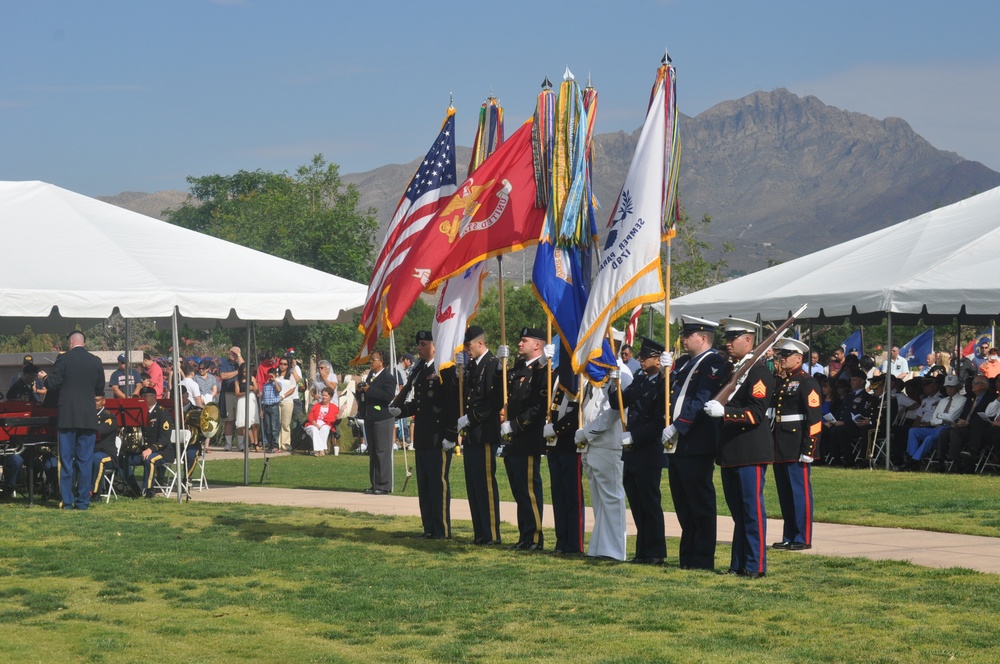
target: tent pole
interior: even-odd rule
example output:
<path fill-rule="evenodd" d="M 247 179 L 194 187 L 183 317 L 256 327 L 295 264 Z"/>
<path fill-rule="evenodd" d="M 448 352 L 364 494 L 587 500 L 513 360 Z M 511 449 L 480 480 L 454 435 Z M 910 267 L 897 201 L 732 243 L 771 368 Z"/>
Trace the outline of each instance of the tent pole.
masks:
<path fill-rule="evenodd" d="M 124 318 L 124 352 L 126 359 L 125 382 L 125 387 L 124 392 L 126 397 L 130 398 L 135 390 L 135 386 L 131 384 L 132 382 L 131 356 L 130 349 L 130 334 L 131 330 L 130 319 Z"/>
<path fill-rule="evenodd" d="M 251 427 L 250 420 L 250 410 L 251 402 L 250 397 L 252 393 L 252 377 L 254 350 L 252 338 L 253 321 L 248 321 L 247 328 L 247 354 L 244 362 L 246 366 L 246 388 L 244 396 L 245 401 L 244 416 L 244 485 L 249 487 L 249 451 Z M 239 377 L 237 373 L 237 382 Z"/>
<path fill-rule="evenodd" d="M 886 405 L 885 412 L 886 456 L 885 462 L 887 471 L 891 469 L 891 464 L 890 460 L 891 454 L 891 398 L 888 398 L 883 401 Z M 883 386 L 883 395 L 891 395 L 892 380 L 891 361 L 887 358 L 886 376 Z M 892 345 L 892 325 L 891 310 L 887 314 L 887 346 L 891 351 Z"/>
<path fill-rule="evenodd" d="M 181 440 L 184 422 L 181 416 L 182 406 L 181 401 L 180 376 L 184 375 L 180 372 L 179 354 L 178 313 L 175 305 L 172 315 L 172 341 L 173 351 L 172 355 L 173 371 L 173 389 L 175 433 L 174 437 L 177 490 L 177 502 L 182 504 L 186 477 L 183 469 L 184 457 Z"/>

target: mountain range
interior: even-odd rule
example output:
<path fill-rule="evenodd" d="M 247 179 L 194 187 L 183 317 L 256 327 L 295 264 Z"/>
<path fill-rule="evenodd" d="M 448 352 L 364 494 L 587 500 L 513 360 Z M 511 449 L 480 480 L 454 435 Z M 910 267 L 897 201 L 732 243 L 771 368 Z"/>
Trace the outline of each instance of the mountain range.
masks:
<path fill-rule="evenodd" d="M 682 205 L 694 220 L 708 214 L 714 219 L 704 239 L 717 248 L 730 241 L 737 249 L 726 258 L 733 275 L 765 268 L 769 262 L 788 260 L 881 228 L 1000 185 L 1000 173 L 950 152 L 935 148 L 900 118 L 879 119 L 829 106 L 813 96 L 800 97 L 783 88 L 717 104 L 694 117 L 682 116 L 680 130 L 683 149 L 679 192 Z M 639 134 L 639 129 L 629 134 L 622 131 L 595 135 L 594 190 L 603 208 L 598 217 L 600 227 L 606 224 L 628 169 Z M 376 207 L 381 230 L 385 230 L 401 194 L 422 156 L 406 164 L 389 164 L 364 173 L 344 174 L 343 181 L 360 187 L 362 207 Z M 157 218 L 165 208 L 179 206 L 186 192 L 164 191 L 151 194 L 128 192 L 101 199 Z M 511 258 L 510 265 L 517 278 L 530 275 L 531 254 Z M 472 151 L 459 147 L 456 155 L 462 179 Z"/>

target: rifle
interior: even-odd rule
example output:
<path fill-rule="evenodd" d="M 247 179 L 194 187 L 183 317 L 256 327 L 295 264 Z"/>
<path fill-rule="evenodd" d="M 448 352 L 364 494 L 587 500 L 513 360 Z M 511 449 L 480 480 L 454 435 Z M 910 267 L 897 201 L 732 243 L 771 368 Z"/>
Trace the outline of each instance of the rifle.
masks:
<path fill-rule="evenodd" d="M 750 352 L 746 358 L 739 364 L 727 383 L 717 394 L 713 399 L 724 406 L 742 384 L 748 371 L 763 357 L 765 352 L 775 345 L 784 331 L 790 327 L 795 320 L 806 308 L 807 304 L 803 305 Z"/>

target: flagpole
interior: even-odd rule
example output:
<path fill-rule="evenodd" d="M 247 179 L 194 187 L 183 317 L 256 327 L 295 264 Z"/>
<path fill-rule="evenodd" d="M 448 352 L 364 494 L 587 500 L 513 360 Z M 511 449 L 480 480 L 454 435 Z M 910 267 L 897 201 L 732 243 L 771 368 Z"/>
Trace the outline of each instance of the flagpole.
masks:
<path fill-rule="evenodd" d="M 620 372 L 620 368 L 617 380 L 617 394 L 620 418 L 623 434 L 627 428 L 626 414 L 625 416 L 622 394 Z M 610 319 L 608 321 L 607 334 L 613 355 L 617 360 L 618 356 L 618 352 L 615 347 L 615 342 Z"/>
<path fill-rule="evenodd" d="M 547 363 L 547 394 L 551 405 L 553 397 L 552 392 L 552 359 L 551 357 Z M 547 345 L 552 345 L 552 323 L 551 318 L 547 317 Z M 552 409 L 550 406 L 547 410 L 546 420 L 547 424 L 552 422 Z"/>
<path fill-rule="evenodd" d="M 498 267 L 499 289 L 500 327 L 501 345 L 506 346 L 506 332 L 505 309 L 504 286 L 503 261 L 503 254 L 497 256 Z M 508 397 L 507 374 L 507 358 L 501 358 L 502 370 L 502 392 L 504 408 L 506 408 Z"/>
<path fill-rule="evenodd" d="M 671 278 L 671 256 L 672 246 L 671 239 L 669 236 L 666 241 L 666 260 L 664 270 L 665 277 L 664 296 L 665 334 L 664 349 L 670 353 L 670 300 Z M 665 426 L 671 425 L 671 392 L 669 382 L 669 370 L 665 375 Z"/>

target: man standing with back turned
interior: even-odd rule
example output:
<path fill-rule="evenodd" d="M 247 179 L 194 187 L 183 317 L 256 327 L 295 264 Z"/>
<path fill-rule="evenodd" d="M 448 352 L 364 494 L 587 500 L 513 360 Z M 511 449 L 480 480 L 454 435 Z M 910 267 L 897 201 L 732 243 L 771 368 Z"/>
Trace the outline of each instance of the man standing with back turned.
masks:
<path fill-rule="evenodd" d="M 82 332 L 76 331 L 68 336 L 69 351 L 57 357 L 54 365 L 46 380 L 46 389 L 59 390 L 58 403 L 58 414 L 61 508 L 86 510 L 89 506 L 92 483 L 92 457 L 96 440 L 97 420 L 95 416 L 95 398 L 104 394 L 105 384 L 103 367 L 100 359 L 84 349 L 85 337 Z M 74 471 L 78 477 L 74 484 Z"/>

